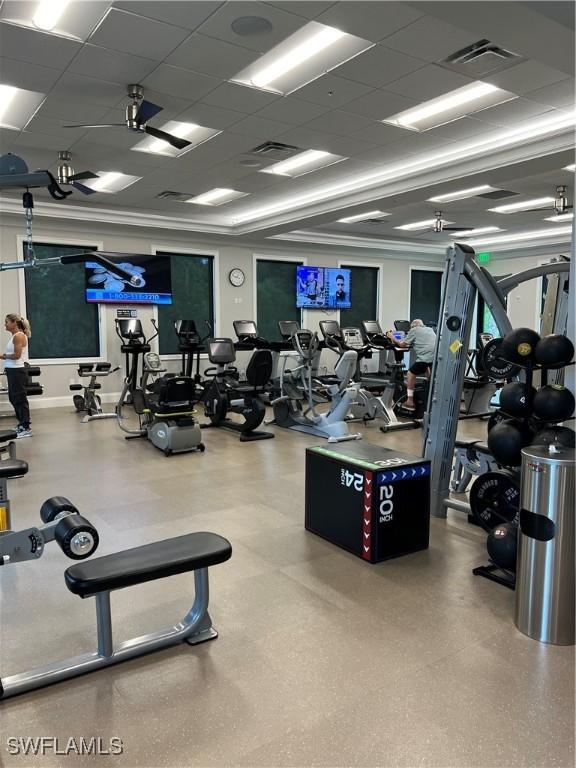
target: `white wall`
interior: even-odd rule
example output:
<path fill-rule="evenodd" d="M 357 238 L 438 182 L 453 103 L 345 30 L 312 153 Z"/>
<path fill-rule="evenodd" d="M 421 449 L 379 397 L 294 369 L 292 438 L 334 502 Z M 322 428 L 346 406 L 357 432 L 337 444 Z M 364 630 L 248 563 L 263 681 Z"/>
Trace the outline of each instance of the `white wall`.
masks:
<path fill-rule="evenodd" d="M 381 267 L 380 294 L 379 298 L 380 320 L 384 328 L 392 327 L 393 319 L 409 317 L 409 266 L 442 267 L 442 263 L 415 257 L 395 257 L 384 252 L 367 249 L 336 248 L 317 245 L 261 242 L 250 245 L 231 239 L 223 240 L 193 233 L 117 226 L 90 222 L 84 224 L 39 218 L 34 222 L 34 237 L 37 242 L 101 242 L 104 250 L 129 253 L 151 253 L 151 248 L 183 250 L 190 253 L 216 253 L 218 283 L 215 298 L 216 316 L 216 332 L 220 335 L 234 337 L 232 321 L 236 319 L 249 319 L 255 317 L 254 254 L 304 258 L 311 264 L 338 266 L 339 262 L 364 264 L 371 263 Z M 42 364 L 42 381 L 45 395 L 41 398 L 31 398 L 32 407 L 67 404 L 70 400 L 69 383 L 76 380 L 76 363 L 56 361 Z M 105 314 L 106 334 L 103 356 L 114 365 L 121 365 L 121 370 L 103 382 L 103 392 L 116 393 L 120 392 L 124 365 L 114 327 L 116 307 L 102 306 L 101 311 Z M 23 279 L 23 270 L 3 271 L 0 277 L 0 316 L 10 312 L 23 312 L 19 296 L 19 281 Z M 23 233 L 23 218 L 5 215 L 0 232 L 0 251 L 2 261 L 9 262 L 18 259 L 18 239 Z M 308 312 L 304 316 L 304 325 L 317 331 L 319 320 L 337 318 L 337 313 Z M 246 281 L 239 289 L 229 284 L 228 273 L 233 267 L 241 267 L 246 275 Z M 154 309 L 138 307 L 138 315 L 147 329 Z M 238 366 L 242 370 L 247 363 L 248 353 L 239 353 Z M 177 370 L 178 361 L 168 361 L 169 370 Z M 331 361 L 322 361 L 323 366 Z"/>

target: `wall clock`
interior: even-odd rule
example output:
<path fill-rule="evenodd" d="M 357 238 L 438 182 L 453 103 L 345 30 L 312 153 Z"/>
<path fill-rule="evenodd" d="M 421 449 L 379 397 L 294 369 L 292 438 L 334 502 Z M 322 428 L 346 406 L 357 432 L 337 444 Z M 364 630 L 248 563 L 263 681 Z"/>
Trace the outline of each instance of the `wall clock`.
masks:
<path fill-rule="evenodd" d="M 233 268 L 229 273 L 228 277 L 230 282 L 234 287 L 238 287 L 242 286 L 245 281 L 245 274 L 243 270 L 239 268 Z"/>

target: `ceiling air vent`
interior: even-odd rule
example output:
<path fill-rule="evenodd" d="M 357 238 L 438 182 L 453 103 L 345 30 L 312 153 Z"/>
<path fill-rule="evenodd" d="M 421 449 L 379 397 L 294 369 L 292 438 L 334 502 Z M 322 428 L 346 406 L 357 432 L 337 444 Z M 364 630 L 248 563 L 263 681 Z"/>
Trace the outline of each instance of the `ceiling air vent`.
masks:
<path fill-rule="evenodd" d="M 252 149 L 250 153 L 268 159 L 284 159 L 295 154 L 301 150 L 295 146 L 272 141 L 268 141 Z"/>
<path fill-rule="evenodd" d="M 478 195 L 478 197 L 490 200 L 497 200 L 509 197 L 516 196 L 521 193 L 505 190 L 496 190 L 488 193 Z"/>
<path fill-rule="evenodd" d="M 522 56 L 499 46 L 486 39 L 483 39 L 450 55 L 440 63 L 470 76 L 480 77 L 515 65 L 524 59 Z"/>
<path fill-rule="evenodd" d="M 160 199 L 169 199 L 181 202 L 185 201 L 194 195 L 191 193 L 185 193 L 173 191 L 164 191 L 155 196 Z"/>

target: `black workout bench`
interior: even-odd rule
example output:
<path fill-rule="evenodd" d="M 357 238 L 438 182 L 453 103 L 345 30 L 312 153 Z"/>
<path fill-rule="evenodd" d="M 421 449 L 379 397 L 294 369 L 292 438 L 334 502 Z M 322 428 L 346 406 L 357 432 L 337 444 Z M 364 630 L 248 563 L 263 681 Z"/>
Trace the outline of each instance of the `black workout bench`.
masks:
<path fill-rule="evenodd" d="M 0 682 L 0 698 L 6 698 L 108 666 L 185 641 L 190 644 L 197 644 L 218 637 L 208 612 L 209 593 L 208 580 L 208 568 L 228 560 L 232 553 L 231 545 L 225 538 L 210 532 L 197 532 L 127 550 L 75 564 L 65 571 L 65 581 L 69 591 L 83 598 L 94 597 L 96 602 L 97 636 L 97 651 L 35 668 L 26 672 L 2 678 Z M 183 619 L 171 627 L 127 640 L 114 647 L 112 632 L 110 592 L 154 580 L 190 571 L 194 571 L 195 595 L 192 607 Z"/>

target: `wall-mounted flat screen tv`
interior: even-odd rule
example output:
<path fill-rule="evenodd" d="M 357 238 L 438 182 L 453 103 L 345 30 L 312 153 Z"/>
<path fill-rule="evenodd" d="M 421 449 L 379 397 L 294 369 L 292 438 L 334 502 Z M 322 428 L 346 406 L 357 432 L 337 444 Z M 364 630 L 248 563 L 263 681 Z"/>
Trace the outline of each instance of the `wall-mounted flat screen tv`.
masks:
<path fill-rule="evenodd" d="M 296 304 L 297 308 L 314 309 L 351 309 L 351 290 L 350 269 L 306 266 L 298 266 L 296 277 Z"/>
<path fill-rule="evenodd" d="M 86 301 L 90 303 L 117 304 L 172 304 L 170 256 L 130 254 L 110 254 L 106 252 L 106 258 L 136 277 L 138 285 L 133 285 L 127 275 L 125 279 L 108 271 L 105 267 L 93 262 L 85 262 L 86 290 Z"/>

